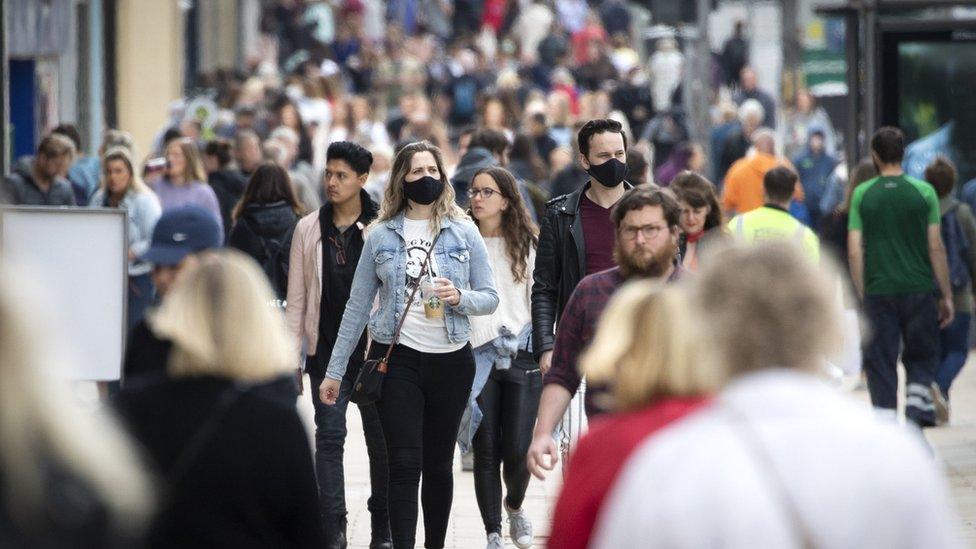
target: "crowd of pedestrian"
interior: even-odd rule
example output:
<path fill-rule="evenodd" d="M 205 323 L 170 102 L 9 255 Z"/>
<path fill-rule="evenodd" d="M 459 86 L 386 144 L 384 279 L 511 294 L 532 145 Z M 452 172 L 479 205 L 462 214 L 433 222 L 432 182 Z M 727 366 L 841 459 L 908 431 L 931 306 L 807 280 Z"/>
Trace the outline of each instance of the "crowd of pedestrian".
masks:
<path fill-rule="evenodd" d="M 210 127 L 177 102 L 148 154 L 140 156 L 126 131 L 107 131 L 97 157 L 84 156 L 76 127 L 60 125 L 4 180 L 3 198 L 16 205 L 123 208 L 128 217 L 128 339 L 122 379 L 105 409 L 76 425 L 30 377 L 49 360 L 35 349 L 0 344 L 0 396 L 9 397 L 0 414 L 0 545 L 85 545 L 345 547 L 350 544 L 343 468 L 348 403 L 362 415 L 370 478 L 371 549 L 415 547 L 421 509 L 426 547 L 444 547 L 453 503 L 455 447 L 472 457 L 473 483 L 489 549 L 511 543 L 523 549 L 535 543 L 533 519 L 523 505 L 532 474 L 542 479 L 564 459 L 558 435 L 573 398 L 582 398 L 591 429 L 571 449 L 548 543 L 550 547 L 733 546 L 874 547 L 959 546 L 946 486 L 915 428 L 947 423 L 951 385 L 968 355 L 976 264 L 976 219 L 970 206 L 955 198 L 956 172 L 948 158 L 936 158 L 921 180 L 904 175 L 905 138 L 897 128 L 882 128 L 871 138 L 871 157 L 842 179 L 831 120 L 809 92 L 800 89 L 788 114 L 758 82 L 741 23 L 715 60 L 715 118 L 708 148 L 690 140 L 681 87 L 684 58 L 674 38 L 661 39 L 647 56 L 631 23 L 641 8 L 619 0 L 282 2 L 265 9 L 253 72 L 199 75 L 221 114 Z M 856 378 L 861 368 L 858 311 L 871 327 L 862 351 L 873 414 L 830 385 L 838 368 Z M 5 279 L 0 285 L 0 343 L 36 337 Z M 306 386 L 312 394 L 315 436 L 310 446 L 294 406 Z M 895 423 L 898 354 L 907 370 L 906 428 Z M 84 436 L 114 451 L 105 462 L 132 490 L 110 483 Z M 77 490 L 78 499 L 57 498 L 62 486 Z"/>

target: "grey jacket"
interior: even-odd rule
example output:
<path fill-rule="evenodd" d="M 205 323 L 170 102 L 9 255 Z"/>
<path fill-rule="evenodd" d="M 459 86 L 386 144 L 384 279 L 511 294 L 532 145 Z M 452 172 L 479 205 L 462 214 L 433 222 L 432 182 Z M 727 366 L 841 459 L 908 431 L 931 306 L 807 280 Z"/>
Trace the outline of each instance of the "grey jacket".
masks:
<path fill-rule="evenodd" d="M 16 205 L 43 206 L 76 206 L 75 195 L 69 182 L 61 178 L 55 178 L 47 192 L 42 191 L 37 185 L 30 170 L 30 165 L 24 166 L 19 163 L 5 180 L 5 191 L 10 203 Z"/>

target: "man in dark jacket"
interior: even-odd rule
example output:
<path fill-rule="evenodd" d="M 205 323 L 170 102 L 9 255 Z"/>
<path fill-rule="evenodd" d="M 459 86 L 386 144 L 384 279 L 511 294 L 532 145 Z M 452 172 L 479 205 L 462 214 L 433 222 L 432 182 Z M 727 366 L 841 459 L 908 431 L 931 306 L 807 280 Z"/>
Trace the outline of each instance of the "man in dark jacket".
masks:
<path fill-rule="evenodd" d="M 825 137 L 823 130 L 815 127 L 810 133 L 806 150 L 792 161 L 797 170 L 804 193 L 806 206 L 809 213 L 811 227 L 818 231 L 822 215 L 820 204 L 832 174 L 837 164 L 837 160 L 826 152 L 824 144 Z"/>
<path fill-rule="evenodd" d="M 292 275 L 286 316 L 290 327 L 296 335 L 305 330 L 302 310 L 315 310 L 313 300 L 319 303 L 318 326 L 313 348 L 308 348 L 305 366 L 313 396 L 315 427 L 315 457 L 322 523 L 328 549 L 346 548 L 347 509 L 345 504 L 343 452 L 346 435 L 346 413 L 355 380 L 362 366 L 367 346 L 367 336 L 364 330 L 351 358 L 334 405 L 325 405 L 318 396 L 349 298 L 355 273 L 364 244 L 364 229 L 378 215 L 378 209 L 364 189 L 373 161 L 373 155 L 360 145 L 345 141 L 331 143 L 327 151 L 325 172 L 322 180 L 328 201 L 316 211 L 304 217 L 299 223 L 292 243 L 293 267 L 315 265 L 321 291 L 319 295 L 309 295 L 319 288 L 303 286 L 304 276 Z M 387 499 L 388 470 L 385 440 L 376 404 L 358 406 L 361 417 L 369 462 L 371 496 L 366 504 L 371 514 L 372 539 L 369 547 L 375 549 L 392 548 Z M 321 248 L 312 244 L 317 225 Z M 313 250 L 321 250 L 314 253 L 315 260 L 309 261 L 308 254 Z M 305 347 L 313 344 L 306 334 Z"/>
<path fill-rule="evenodd" d="M 224 236 L 214 216 L 207 211 L 193 205 L 168 211 L 159 219 L 153 232 L 150 248 L 141 258 L 154 264 L 152 277 L 158 301 L 163 298 L 182 270 L 193 264 L 196 254 L 209 249 L 220 247 Z M 172 343 L 156 337 L 145 318 L 133 327 L 126 348 L 123 370 L 124 382 L 126 386 L 141 384 L 145 381 L 165 375 Z"/>
<path fill-rule="evenodd" d="M 590 176 L 589 181 L 577 191 L 556 198 L 547 203 L 548 209 L 541 223 L 531 300 L 532 304 L 533 338 L 534 352 L 544 375 L 549 370 L 554 340 L 554 329 L 573 290 L 584 276 L 611 268 L 615 265 L 612 254 L 616 234 L 609 213 L 630 185 L 624 182 L 626 175 L 626 139 L 620 123 L 608 118 L 588 121 L 581 129 L 578 136 L 581 166 Z"/>
<path fill-rule="evenodd" d="M 553 469 L 558 451 L 552 435 L 583 379 L 577 364 L 584 349 L 592 342 L 600 317 L 614 292 L 628 280 L 641 279 L 672 282 L 680 278 L 682 271 L 677 262 L 680 207 L 672 192 L 649 186 L 642 186 L 626 192 L 613 209 L 611 224 L 617 237 L 612 246 L 616 266 L 587 276 L 580 281 L 566 305 L 565 315 L 558 325 L 552 368 L 546 373 L 537 421 L 528 455 L 527 466 L 538 478 L 544 478 L 544 471 Z M 604 387 L 588 386 L 586 393 L 586 411 L 590 419 L 606 411 Z M 548 464 L 542 459 L 546 454 L 551 458 Z"/>
<path fill-rule="evenodd" d="M 63 177 L 68 171 L 75 153 L 74 143 L 64 135 L 52 133 L 39 143 L 37 154 L 27 166 L 19 164 L 5 180 L 5 189 L 7 197 L 13 205 L 45 206 L 76 206 L 75 194 L 70 183 Z"/>

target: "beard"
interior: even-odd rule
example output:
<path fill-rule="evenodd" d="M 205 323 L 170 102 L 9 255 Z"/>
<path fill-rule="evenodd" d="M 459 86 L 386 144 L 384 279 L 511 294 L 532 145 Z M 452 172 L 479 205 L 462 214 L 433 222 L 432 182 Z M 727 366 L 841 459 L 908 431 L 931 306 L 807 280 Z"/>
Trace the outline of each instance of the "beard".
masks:
<path fill-rule="evenodd" d="M 613 258 L 619 267 L 624 278 L 657 278 L 663 276 L 673 264 L 677 253 L 677 247 L 669 244 L 664 249 L 655 251 L 645 246 L 639 246 L 629 253 L 624 250 L 619 240 L 614 244 Z"/>

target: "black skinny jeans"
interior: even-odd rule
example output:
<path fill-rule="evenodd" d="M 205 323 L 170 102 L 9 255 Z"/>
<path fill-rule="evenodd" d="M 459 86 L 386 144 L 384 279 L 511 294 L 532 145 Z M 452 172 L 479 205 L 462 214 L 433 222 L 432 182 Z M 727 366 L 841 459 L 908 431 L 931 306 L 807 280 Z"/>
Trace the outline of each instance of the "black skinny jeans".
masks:
<path fill-rule="evenodd" d="M 418 486 L 423 475 L 421 499 L 423 505 L 426 537 L 424 546 L 429 549 L 443 549 L 453 498 L 453 457 L 459 423 L 473 383 L 475 365 L 470 345 L 452 353 L 434 354 L 425 353 L 398 344 L 391 355 L 382 395 L 378 407 L 387 447 L 389 470 L 389 510 L 393 541 L 396 549 L 412 549 L 415 543 L 418 508 Z M 373 343 L 369 358 L 382 358 L 389 346 Z"/>
<path fill-rule="evenodd" d="M 361 365 L 350 361 L 350 370 L 341 383 L 338 397 L 334 406 L 325 405 L 318 397 L 323 377 L 309 375 L 315 414 L 315 456 L 316 474 L 319 486 L 320 506 L 324 531 L 328 539 L 334 539 L 335 530 L 346 517 L 345 492 L 343 458 L 345 441 L 347 433 L 346 414 L 353 382 Z M 388 510 L 387 494 L 388 484 L 386 448 L 376 404 L 358 406 L 362 421 L 370 472 L 371 495 L 367 502 L 367 507 L 375 522 L 386 522 Z"/>
<path fill-rule="evenodd" d="M 507 491 L 506 502 L 510 509 L 521 508 L 530 479 L 526 464 L 526 456 L 531 440 L 542 388 L 542 378 L 541 373 L 531 354 L 521 350 L 508 370 L 493 369 L 477 401 L 483 417 L 473 440 L 475 489 L 478 504 L 487 533 L 502 533 L 502 477 L 499 471 L 504 464 L 504 480 Z"/>

